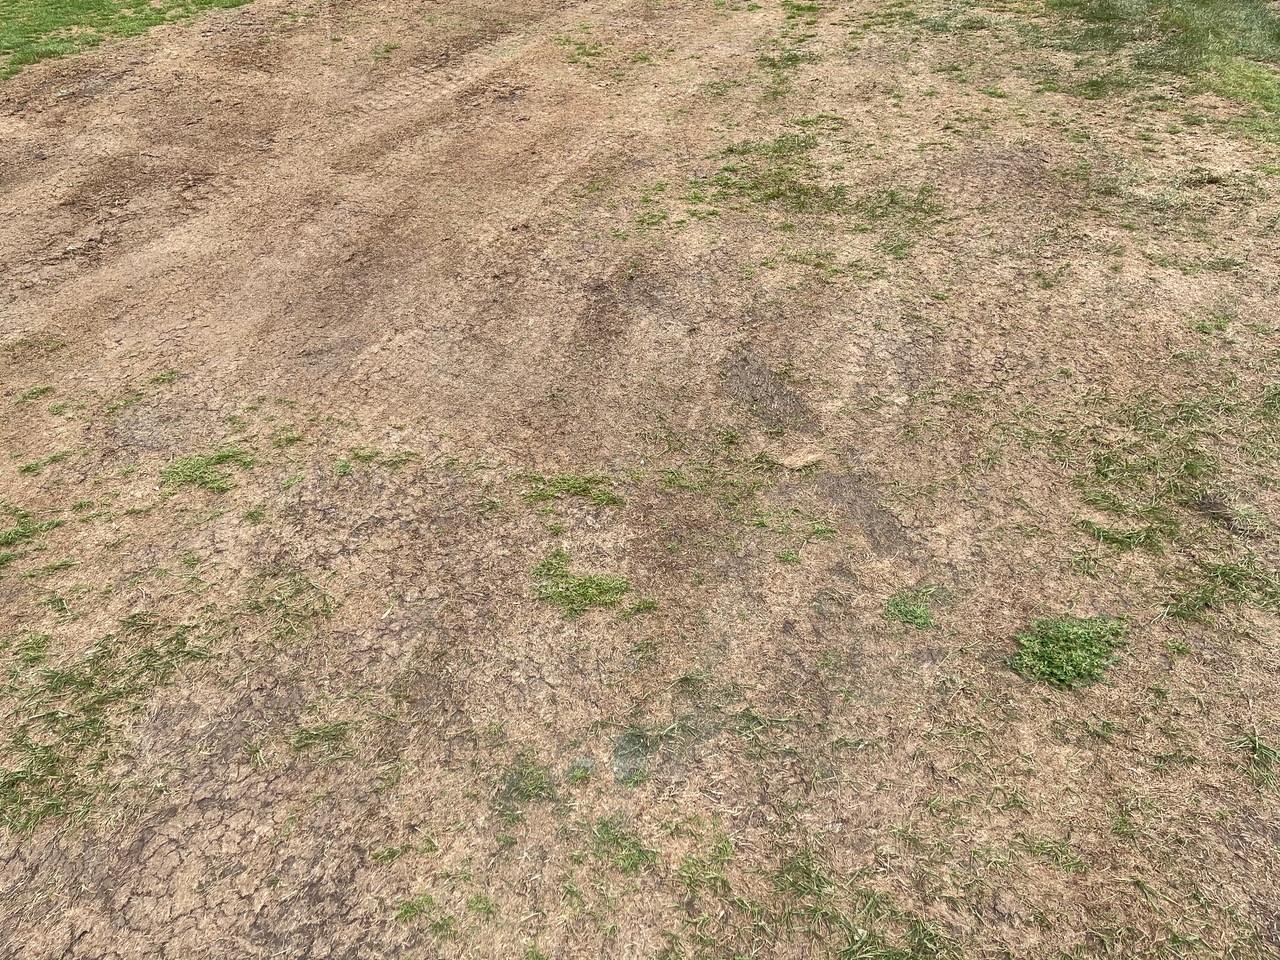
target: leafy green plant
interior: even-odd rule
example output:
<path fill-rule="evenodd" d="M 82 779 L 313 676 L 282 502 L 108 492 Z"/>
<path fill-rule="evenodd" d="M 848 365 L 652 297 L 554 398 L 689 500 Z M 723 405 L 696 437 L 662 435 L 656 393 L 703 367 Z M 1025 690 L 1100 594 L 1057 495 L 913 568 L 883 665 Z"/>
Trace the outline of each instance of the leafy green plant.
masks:
<path fill-rule="evenodd" d="M 467 904 L 468 909 L 475 914 L 484 918 L 492 918 L 496 916 L 498 912 L 498 907 L 496 902 L 490 897 L 482 893 L 476 893 L 468 899 Z"/>
<path fill-rule="evenodd" d="M 1013 669 L 1027 679 L 1048 684 L 1063 689 L 1074 689 L 1091 685 L 1104 679 L 1107 670 L 1116 660 L 1115 651 L 1127 643 L 1128 626 L 1126 621 L 1105 616 L 1086 618 L 1065 615 L 1060 617 L 1038 619 L 1026 630 L 1015 635 L 1019 648 L 1008 663 Z"/>

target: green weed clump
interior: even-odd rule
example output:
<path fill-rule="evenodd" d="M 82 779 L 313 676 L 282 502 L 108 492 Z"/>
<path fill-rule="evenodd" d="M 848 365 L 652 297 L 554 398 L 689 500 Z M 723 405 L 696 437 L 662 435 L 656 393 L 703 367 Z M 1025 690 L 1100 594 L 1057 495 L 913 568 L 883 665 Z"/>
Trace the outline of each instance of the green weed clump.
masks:
<path fill-rule="evenodd" d="M 52 386 L 42 385 L 30 389 L 20 394 L 15 403 L 27 403 L 51 393 L 54 389 Z"/>
<path fill-rule="evenodd" d="M 564 550 L 556 549 L 533 568 L 535 597 L 560 609 L 568 619 L 574 619 L 590 609 L 615 607 L 630 590 L 629 582 L 616 576 L 594 574 L 578 575 L 569 571 L 570 557 Z"/>
<path fill-rule="evenodd" d="M 1012 669 L 1027 679 L 1067 690 L 1088 686 L 1103 680 L 1108 669 L 1116 660 L 1115 651 L 1127 643 L 1128 626 L 1126 621 L 1108 617 L 1081 618 L 1066 615 L 1036 620 L 1029 629 L 1017 634 L 1018 649 L 1009 662 Z"/>

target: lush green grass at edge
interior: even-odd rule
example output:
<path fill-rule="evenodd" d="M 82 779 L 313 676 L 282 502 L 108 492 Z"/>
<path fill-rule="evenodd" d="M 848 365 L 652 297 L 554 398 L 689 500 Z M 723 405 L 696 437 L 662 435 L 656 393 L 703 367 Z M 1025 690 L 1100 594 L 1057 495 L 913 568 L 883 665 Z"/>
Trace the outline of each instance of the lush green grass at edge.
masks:
<path fill-rule="evenodd" d="M 14 76 L 25 66 L 53 57 L 79 52 L 93 47 L 107 39 L 141 35 L 156 25 L 193 16 L 206 10 L 237 7 L 251 0 L 101 0 L 0 0 L 0 79 Z"/>

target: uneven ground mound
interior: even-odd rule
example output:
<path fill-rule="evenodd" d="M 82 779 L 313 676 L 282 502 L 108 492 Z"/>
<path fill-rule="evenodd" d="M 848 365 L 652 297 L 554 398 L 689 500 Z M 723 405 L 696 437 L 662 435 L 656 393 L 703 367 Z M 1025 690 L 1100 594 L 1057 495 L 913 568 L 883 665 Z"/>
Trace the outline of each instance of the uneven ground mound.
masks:
<path fill-rule="evenodd" d="M 1262 0 L 940 0 L 469 2 L 255 0 L 24 68 L 0 88 L 0 501 L 0 954 L 17 957 L 685 958 L 1266 957 L 1280 955 L 1280 539 L 1278 19 Z"/>

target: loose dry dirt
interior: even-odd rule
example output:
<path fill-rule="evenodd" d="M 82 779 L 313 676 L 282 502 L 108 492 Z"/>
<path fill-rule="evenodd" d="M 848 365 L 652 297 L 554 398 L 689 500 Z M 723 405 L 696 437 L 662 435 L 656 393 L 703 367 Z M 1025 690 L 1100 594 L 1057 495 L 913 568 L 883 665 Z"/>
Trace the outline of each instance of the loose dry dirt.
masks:
<path fill-rule="evenodd" d="M 813 5 L 621 0 L 503 3 L 262 0 L 26 71 L 0 87 L 0 465 L 0 658 L 5 671 L 0 953 L 15 957 L 807 957 L 1274 956 L 1280 953 L 1280 796 L 1238 740 L 1278 740 L 1278 542 L 1275 146 L 1232 127 L 1236 108 L 1211 96 L 1090 100 L 1036 81 L 1036 71 L 1075 71 L 1074 55 L 1024 42 L 1031 9 L 965 7 L 985 28 L 923 29 L 918 21 L 956 11 L 923 1 L 914 20 L 868 0 Z M 1130 617 L 1132 638 L 1104 684 L 1069 692 L 1031 683 L 1007 667 L 1018 630 L 1065 612 Z M 535 568 L 561 548 L 575 573 L 625 578 L 620 603 L 572 617 L 539 596 Z M 1181 526 L 1132 551 L 1090 534 L 1081 521 L 1120 527 L 1100 495 L 1120 483 Z M 1253 572 L 1195 619 L 1166 615 L 1225 563 Z M 890 597 L 923 588 L 935 625 L 921 630 L 885 615 Z M 1164 503 L 1190 446 L 1207 457 Z"/>

